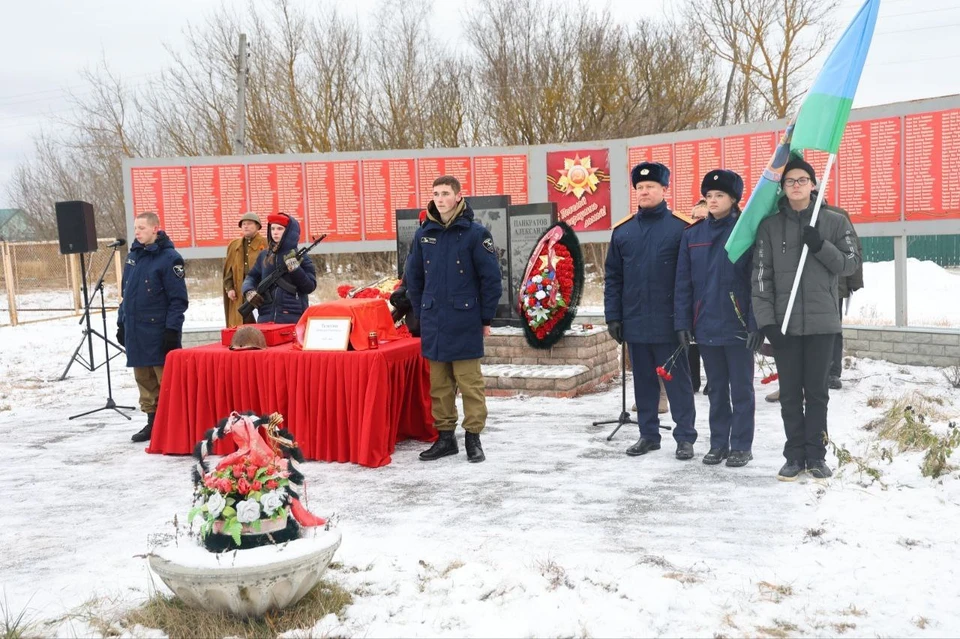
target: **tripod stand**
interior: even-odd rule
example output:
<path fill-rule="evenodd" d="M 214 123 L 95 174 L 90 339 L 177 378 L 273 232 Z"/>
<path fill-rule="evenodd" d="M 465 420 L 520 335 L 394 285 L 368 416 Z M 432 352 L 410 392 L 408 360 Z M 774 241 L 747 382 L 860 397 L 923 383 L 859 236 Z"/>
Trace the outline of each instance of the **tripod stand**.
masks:
<path fill-rule="evenodd" d="M 593 426 L 613 424 L 617 424 L 616 428 L 606 438 L 608 442 L 613 438 L 621 427 L 626 424 L 630 424 L 639 425 L 638 422 L 632 419 L 626 407 L 626 343 L 621 341 L 621 355 L 620 353 L 621 366 L 622 411 L 617 419 L 593 422 Z M 671 430 L 670 427 L 660 425 L 660 428 L 664 430 Z"/>
<path fill-rule="evenodd" d="M 84 316 L 81 321 L 86 323 L 83 337 L 61 377 L 61 381 L 65 378 L 73 362 L 78 361 L 91 372 L 106 364 L 108 392 L 107 403 L 102 407 L 69 417 L 70 420 L 104 410 L 112 409 L 129 420 L 132 418 L 124 413 L 119 409 L 134 410 L 133 406 L 118 406 L 112 396 L 112 386 L 110 366 L 110 360 L 124 352 L 123 348 L 110 340 L 106 336 L 107 328 L 103 281 L 106 273 L 119 246 L 113 246 L 114 252 L 106 262 L 103 270 L 95 287 L 95 291 L 99 292 L 103 330 L 102 334 L 91 328 L 90 317 L 90 310 L 92 299 L 88 299 L 88 291 L 86 283 L 86 267 L 83 253 L 80 254 L 81 276 L 85 307 Z M 102 364 L 94 365 L 92 338 L 93 334 L 104 340 L 105 359 Z M 89 351 L 89 362 L 83 360 L 80 351 L 85 341 L 88 345 Z M 111 345 L 120 351 L 111 355 L 110 350 Z"/>

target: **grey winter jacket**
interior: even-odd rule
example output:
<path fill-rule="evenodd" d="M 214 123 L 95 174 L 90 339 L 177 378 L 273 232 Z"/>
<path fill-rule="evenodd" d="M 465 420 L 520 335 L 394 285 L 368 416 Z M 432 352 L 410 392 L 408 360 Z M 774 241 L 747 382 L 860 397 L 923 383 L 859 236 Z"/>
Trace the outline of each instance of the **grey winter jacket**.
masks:
<path fill-rule="evenodd" d="M 817 253 L 808 255 L 786 333 L 792 335 L 837 334 L 841 332 L 841 323 L 838 305 L 838 278 L 853 275 L 862 264 L 852 223 L 836 209 L 823 204 L 816 226 L 823 240 L 823 246 Z M 809 225 L 816 196 L 814 192 L 809 208 L 800 212 L 792 211 L 785 196 L 780 199 L 778 212 L 760 223 L 756 238 L 752 282 L 752 300 L 757 326 L 761 328 L 772 324 L 781 325 L 785 316 L 790 294 L 803 246 L 803 227 Z"/>

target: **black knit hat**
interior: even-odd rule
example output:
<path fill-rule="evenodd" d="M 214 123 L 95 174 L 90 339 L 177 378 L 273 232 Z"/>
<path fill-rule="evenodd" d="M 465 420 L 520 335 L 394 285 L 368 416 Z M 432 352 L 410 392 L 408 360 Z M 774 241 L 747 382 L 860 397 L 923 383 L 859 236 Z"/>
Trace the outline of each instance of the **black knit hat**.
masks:
<path fill-rule="evenodd" d="M 731 170 L 716 169 L 707 173 L 703 178 L 700 191 L 704 197 L 708 191 L 715 190 L 721 191 L 731 196 L 734 200 L 738 201 L 742 198 L 744 185 L 741 176 Z"/>
<path fill-rule="evenodd" d="M 787 173 L 791 170 L 796 169 L 800 169 L 804 171 L 808 174 L 814 185 L 817 185 L 816 173 L 812 166 L 801 157 L 797 155 L 791 155 L 790 159 L 785 166 L 781 178 L 781 187 L 783 186 L 783 182 Z"/>
<path fill-rule="evenodd" d="M 670 170 L 664 165 L 660 163 L 650 162 L 646 162 L 636 165 L 631 172 L 631 182 L 634 189 L 640 181 L 652 181 L 660 184 L 665 187 L 669 187 Z"/>

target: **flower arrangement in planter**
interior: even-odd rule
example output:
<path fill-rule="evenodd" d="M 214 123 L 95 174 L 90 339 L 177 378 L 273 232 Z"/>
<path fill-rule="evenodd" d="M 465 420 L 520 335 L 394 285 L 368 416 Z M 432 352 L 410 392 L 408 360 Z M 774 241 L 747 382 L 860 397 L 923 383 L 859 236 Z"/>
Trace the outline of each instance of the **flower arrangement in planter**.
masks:
<path fill-rule="evenodd" d="M 197 461 L 192 471 L 195 488 L 195 504 L 189 514 L 189 523 L 201 517 L 200 534 L 205 547 L 212 552 L 248 548 L 295 539 L 300 536 L 302 526 L 323 526 L 327 521 L 311 514 L 300 502 L 304 479 L 297 466 L 303 458 L 298 446 L 287 431 L 280 428 L 283 418 L 278 413 L 258 418 L 252 414 L 242 415 L 235 412 L 208 432 L 195 448 L 194 456 Z M 228 436 L 233 438 L 239 450 L 222 459 L 213 470 L 208 470 L 205 459 L 215 442 Z"/>
<path fill-rule="evenodd" d="M 534 348 L 545 349 L 551 348 L 572 325 L 582 293 L 584 280 L 583 259 L 579 241 L 573 229 L 563 222 L 556 222 L 543 234 L 531 253 L 518 293 L 517 308 L 528 344 Z"/>

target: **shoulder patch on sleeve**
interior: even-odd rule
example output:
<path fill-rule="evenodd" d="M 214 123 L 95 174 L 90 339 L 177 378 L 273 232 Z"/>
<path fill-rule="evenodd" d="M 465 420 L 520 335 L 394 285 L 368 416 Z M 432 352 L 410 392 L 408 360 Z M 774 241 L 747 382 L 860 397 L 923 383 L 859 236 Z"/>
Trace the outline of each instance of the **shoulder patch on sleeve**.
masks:
<path fill-rule="evenodd" d="M 183 279 L 185 275 L 185 268 L 184 263 L 182 258 L 179 258 L 174 261 L 173 267 L 173 271 L 176 277 L 180 279 Z"/>
<path fill-rule="evenodd" d="M 616 228 L 621 225 L 625 223 L 634 217 L 635 214 L 630 214 L 614 224 L 613 228 Z"/>
<path fill-rule="evenodd" d="M 695 220 L 693 218 L 678 211 L 671 211 L 672 215 L 676 218 L 681 220 L 688 224 L 692 224 Z"/>
<path fill-rule="evenodd" d="M 482 245 L 487 251 L 491 253 L 495 253 L 495 248 L 493 238 L 489 236 L 483 240 Z"/>

